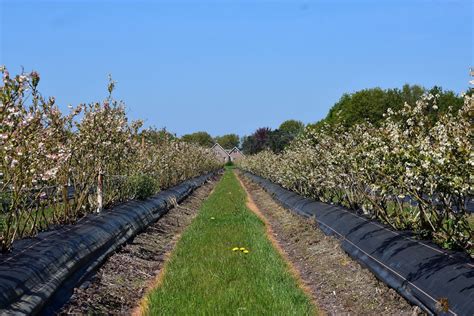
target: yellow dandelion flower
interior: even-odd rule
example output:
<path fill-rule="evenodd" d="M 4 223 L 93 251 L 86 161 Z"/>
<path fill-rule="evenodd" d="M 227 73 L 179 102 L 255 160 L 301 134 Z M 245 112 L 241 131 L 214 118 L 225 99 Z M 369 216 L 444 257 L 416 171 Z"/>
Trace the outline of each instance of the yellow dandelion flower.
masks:
<path fill-rule="evenodd" d="M 231 250 L 233 251 L 237 251 L 240 249 L 237 247 L 235 247 Z"/>
<path fill-rule="evenodd" d="M 247 254 L 248 252 L 249 254 L 249 250 L 243 250 L 243 253 Z"/>
<path fill-rule="evenodd" d="M 242 247 L 238 250 L 243 251 L 247 250 L 243 247 Z"/>

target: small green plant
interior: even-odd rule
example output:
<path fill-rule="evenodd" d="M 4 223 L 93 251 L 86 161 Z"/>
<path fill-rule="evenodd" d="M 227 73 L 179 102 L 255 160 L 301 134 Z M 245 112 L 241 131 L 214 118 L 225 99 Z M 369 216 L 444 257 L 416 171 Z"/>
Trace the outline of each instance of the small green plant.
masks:
<path fill-rule="evenodd" d="M 153 177 L 143 174 L 138 174 L 130 177 L 128 185 L 132 192 L 132 197 L 143 200 L 152 195 L 158 191 L 158 186 L 157 182 Z"/>

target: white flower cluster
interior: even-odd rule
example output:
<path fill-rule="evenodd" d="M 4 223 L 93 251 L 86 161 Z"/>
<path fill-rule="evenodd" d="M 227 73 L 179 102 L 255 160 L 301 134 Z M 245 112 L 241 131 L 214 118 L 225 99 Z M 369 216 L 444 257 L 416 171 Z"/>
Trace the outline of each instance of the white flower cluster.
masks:
<path fill-rule="evenodd" d="M 36 89 L 40 78 L 38 73 L 22 74 L 12 78 L 5 67 L 0 67 L 3 74 L 3 84 L 0 88 L 0 163 L 1 167 L 0 198 L 3 206 L 8 205 L 0 214 L 0 247 L 4 250 L 9 247 L 13 239 L 36 232 L 49 224 L 71 222 L 95 208 L 96 199 L 94 197 L 99 174 L 128 176 L 145 175 L 154 181 L 154 190 L 168 187 L 186 179 L 215 169 L 221 166 L 212 153 L 207 149 L 165 138 L 158 144 L 146 141 L 139 132 L 140 122 L 129 122 L 123 104 L 112 99 L 111 95 L 103 102 L 84 104 L 70 108 L 70 113 L 64 116 L 56 105 L 54 98 L 44 99 Z M 75 189 L 73 198 L 66 203 L 60 201 L 61 190 L 71 184 Z M 122 190 L 120 194 L 114 195 L 105 193 L 105 203 L 112 203 L 127 198 L 126 192 L 131 190 Z M 51 209 L 54 214 L 46 216 L 43 211 L 45 207 Z M 59 188 L 55 194 L 50 194 L 50 188 Z M 110 83 L 108 93 L 112 92 L 114 84 Z"/>
<path fill-rule="evenodd" d="M 439 114 L 434 122 L 428 114 L 437 111 L 437 96 L 425 95 L 413 106 L 407 104 L 399 111 L 388 110 L 380 127 L 367 123 L 356 125 L 348 130 L 339 126 L 325 126 L 318 130 L 307 129 L 302 137 L 293 142 L 281 155 L 266 151 L 241 160 L 240 167 L 278 183 L 286 188 L 321 201 L 339 204 L 364 213 L 398 229 L 409 229 L 431 238 L 445 247 L 466 249 L 471 253 L 473 245 L 473 233 L 468 223 L 466 207 L 468 199 L 473 196 L 474 164 L 472 119 L 474 111 L 472 97 L 465 96 L 464 106 L 456 113 Z"/>

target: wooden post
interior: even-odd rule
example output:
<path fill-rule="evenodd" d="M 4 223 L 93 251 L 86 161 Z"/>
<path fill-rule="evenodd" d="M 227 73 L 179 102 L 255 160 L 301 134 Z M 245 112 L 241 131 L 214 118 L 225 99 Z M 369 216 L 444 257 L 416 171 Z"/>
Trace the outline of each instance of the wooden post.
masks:
<path fill-rule="evenodd" d="M 98 177 L 97 190 L 97 204 L 98 202 L 97 209 L 97 213 L 99 213 L 102 211 L 103 207 L 103 175 L 102 171 L 99 171 Z"/>
<path fill-rule="evenodd" d="M 62 186 L 62 196 L 64 211 L 65 220 L 68 221 L 70 220 L 69 215 L 68 190 L 68 186 L 67 184 Z"/>

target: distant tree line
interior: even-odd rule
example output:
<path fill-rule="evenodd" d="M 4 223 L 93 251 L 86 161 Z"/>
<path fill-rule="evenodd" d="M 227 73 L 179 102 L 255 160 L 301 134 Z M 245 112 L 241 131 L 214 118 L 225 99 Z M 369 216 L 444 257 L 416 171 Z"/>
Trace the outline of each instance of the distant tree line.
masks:
<path fill-rule="evenodd" d="M 242 140 L 242 149 L 245 154 L 255 154 L 265 149 L 269 149 L 276 153 L 283 151 L 284 148 L 304 130 L 305 126 L 301 121 L 293 120 L 287 120 L 280 125 L 277 129 L 273 130 L 267 127 L 259 128 L 252 134 L 248 136 L 244 136 Z"/>
<path fill-rule="evenodd" d="M 289 143 L 303 131 L 305 126 L 302 122 L 294 120 L 287 120 L 280 125 L 277 129 L 273 130 L 267 127 L 259 128 L 252 134 L 241 139 L 237 134 L 228 134 L 221 136 L 213 137 L 208 133 L 204 131 L 195 132 L 190 134 L 186 134 L 181 137 L 181 140 L 186 142 L 198 144 L 204 147 L 210 147 L 217 143 L 219 143 L 224 149 L 230 149 L 237 147 L 243 150 L 247 154 L 253 154 L 265 149 L 269 149 L 275 152 L 281 152 L 285 147 Z M 158 137 L 156 134 L 154 137 Z"/>
<path fill-rule="evenodd" d="M 384 114 L 389 108 L 396 112 L 402 108 L 406 102 L 413 106 L 423 94 L 428 93 L 438 96 L 437 101 L 437 109 L 427 114 L 431 121 L 436 121 L 437 117 L 449 111 L 455 113 L 463 106 L 463 98 L 452 91 L 445 90 L 437 86 L 427 89 L 419 85 L 410 85 L 406 84 L 401 88 L 388 89 L 376 88 L 365 89 L 352 93 L 345 93 L 332 107 L 325 118 L 313 124 L 308 124 L 307 128 L 317 129 L 325 124 L 342 126 L 348 128 L 356 124 L 368 121 L 377 127 L 384 118 Z M 305 125 L 299 120 L 287 120 L 276 129 L 265 127 L 258 128 L 250 135 L 244 136 L 240 139 L 238 135 L 234 134 L 212 137 L 209 133 L 202 131 L 184 135 L 180 139 L 184 141 L 198 144 L 205 147 L 210 147 L 217 142 L 227 150 L 237 146 L 246 154 L 254 154 L 266 149 L 279 153 L 293 140 L 305 131 Z M 471 94 L 472 90 L 466 93 Z"/>
<path fill-rule="evenodd" d="M 164 142 L 172 140 L 177 139 L 176 135 L 166 130 L 166 128 L 158 129 L 154 127 L 150 127 L 150 128 L 142 130 L 139 134 L 142 140 L 142 142 L 152 143 L 153 144 L 158 145 Z"/>
<path fill-rule="evenodd" d="M 445 91 L 441 87 L 435 86 L 430 90 L 418 85 L 410 85 L 406 84 L 400 89 L 388 89 L 374 88 L 361 90 L 350 94 L 344 94 L 340 99 L 330 110 L 326 118 L 314 124 L 310 124 L 310 127 L 317 128 L 326 123 L 329 124 L 341 125 L 348 127 L 367 121 L 377 126 L 384 118 L 384 114 L 389 108 L 396 112 L 402 108 L 405 103 L 413 105 L 418 101 L 423 94 L 427 93 L 439 96 L 437 105 L 438 109 L 428 114 L 431 121 L 435 121 L 437 117 L 449 111 L 453 113 L 457 112 L 463 104 L 463 98 L 452 91 Z"/>
<path fill-rule="evenodd" d="M 240 137 L 236 134 L 227 134 L 222 136 L 218 136 L 214 138 L 208 133 L 204 131 L 200 131 L 189 134 L 185 134 L 180 139 L 186 142 L 198 144 L 204 147 L 209 147 L 213 146 L 216 142 L 220 144 L 223 148 L 227 149 L 231 149 L 235 147 L 239 147 L 240 143 Z"/>

